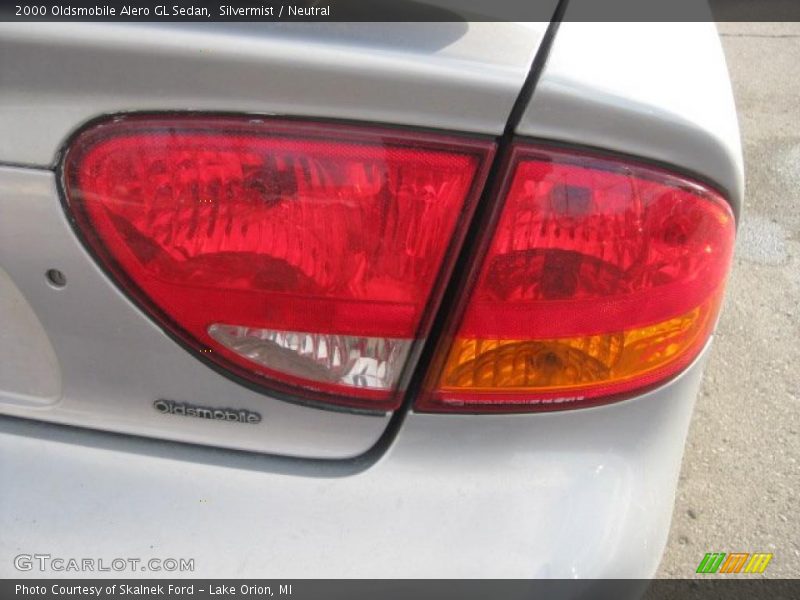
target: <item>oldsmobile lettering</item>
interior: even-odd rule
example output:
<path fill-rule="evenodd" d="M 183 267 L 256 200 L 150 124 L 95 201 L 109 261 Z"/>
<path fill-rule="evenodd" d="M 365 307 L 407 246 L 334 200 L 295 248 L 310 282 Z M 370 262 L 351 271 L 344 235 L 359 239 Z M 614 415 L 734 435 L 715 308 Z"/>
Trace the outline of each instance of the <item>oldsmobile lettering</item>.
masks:
<path fill-rule="evenodd" d="M 259 413 L 245 409 L 221 408 L 206 407 L 194 405 L 187 403 L 175 402 L 170 400 L 158 399 L 153 404 L 154 408 L 161 414 L 165 414 L 200 418 L 205 419 L 252 424 L 256 424 L 260 423 L 262 419 Z"/>

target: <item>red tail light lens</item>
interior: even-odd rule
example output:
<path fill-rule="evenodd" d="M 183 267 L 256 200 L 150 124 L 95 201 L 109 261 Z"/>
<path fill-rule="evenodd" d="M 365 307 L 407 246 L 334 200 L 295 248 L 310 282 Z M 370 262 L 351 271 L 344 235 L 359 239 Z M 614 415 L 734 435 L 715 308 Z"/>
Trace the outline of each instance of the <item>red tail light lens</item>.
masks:
<path fill-rule="evenodd" d="M 427 308 L 435 303 L 442 274 L 448 270 L 454 244 L 480 190 L 494 145 L 455 138 L 295 122 L 221 117 L 129 118 L 94 127 L 77 136 L 65 159 L 64 172 L 67 201 L 86 242 L 109 271 L 155 318 L 199 355 L 225 370 L 268 388 L 302 398 L 377 409 L 395 409 L 412 345 L 428 332 Z"/>
<path fill-rule="evenodd" d="M 656 383 L 679 372 L 698 355 L 716 322 L 733 248 L 735 222 L 728 204 L 715 192 L 695 182 L 648 167 L 530 147 L 517 147 L 513 152 L 509 174 L 501 192 L 502 211 L 487 250 L 473 278 L 474 286 L 460 321 L 455 320 L 435 362 L 426 393 L 416 408 L 430 411 L 543 410 L 574 407 L 601 402 Z"/>

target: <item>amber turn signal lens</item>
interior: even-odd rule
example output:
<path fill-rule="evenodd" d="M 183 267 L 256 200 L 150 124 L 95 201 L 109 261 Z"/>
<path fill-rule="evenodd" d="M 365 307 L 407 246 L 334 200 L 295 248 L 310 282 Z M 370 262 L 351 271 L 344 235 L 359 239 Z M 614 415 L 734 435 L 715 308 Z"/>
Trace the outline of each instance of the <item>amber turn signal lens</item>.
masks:
<path fill-rule="evenodd" d="M 533 340 L 476 339 L 458 338 L 453 344 L 441 377 L 439 390 L 453 398 L 449 403 L 455 407 L 460 393 L 490 403 L 498 401 L 503 404 L 527 403 L 525 392 L 535 391 L 541 402 L 555 406 L 582 400 L 584 390 L 597 390 L 600 386 L 608 393 L 632 380 L 641 385 L 645 379 L 657 381 L 673 369 L 684 367 L 706 340 L 713 326 L 713 311 L 704 305 L 678 317 L 652 325 L 620 332 L 579 337 Z M 497 394 L 502 391 L 511 392 L 510 396 Z"/>

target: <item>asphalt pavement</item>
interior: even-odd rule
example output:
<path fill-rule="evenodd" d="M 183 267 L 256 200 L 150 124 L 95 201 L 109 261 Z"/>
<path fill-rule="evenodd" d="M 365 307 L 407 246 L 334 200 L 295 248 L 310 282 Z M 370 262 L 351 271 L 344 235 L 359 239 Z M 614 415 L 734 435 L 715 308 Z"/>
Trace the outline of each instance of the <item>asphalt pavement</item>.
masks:
<path fill-rule="evenodd" d="M 746 168 L 746 200 L 726 302 L 688 438 L 668 546 L 658 577 L 692 577 L 705 552 L 767 552 L 775 554 L 763 576 L 800 578 L 800 301 L 800 23 L 728 23 L 719 25 L 738 109 Z"/>

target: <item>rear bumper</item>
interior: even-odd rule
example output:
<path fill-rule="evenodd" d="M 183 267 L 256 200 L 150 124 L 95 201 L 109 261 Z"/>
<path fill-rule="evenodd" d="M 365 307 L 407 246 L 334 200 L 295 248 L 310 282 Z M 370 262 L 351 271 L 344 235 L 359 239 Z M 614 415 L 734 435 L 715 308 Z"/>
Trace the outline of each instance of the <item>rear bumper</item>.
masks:
<path fill-rule="evenodd" d="M 0 498 L 0 576 L 64 577 L 82 573 L 32 570 L 20 572 L 13 566 L 16 555 L 42 553 L 67 558 L 194 558 L 194 572 L 164 574 L 206 577 L 558 577 L 562 578 L 651 577 L 656 571 L 667 537 L 684 443 L 702 371 L 705 353 L 684 374 L 664 386 L 638 398 L 599 408 L 534 415 L 465 416 L 410 414 L 392 445 L 378 461 L 355 473 L 334 475 L 321 464 L 275 463 L 269 458 L 0 417 L 0 480 L 6 483 Z M 136 576 L 113 572 L 88 575 Z"/>

